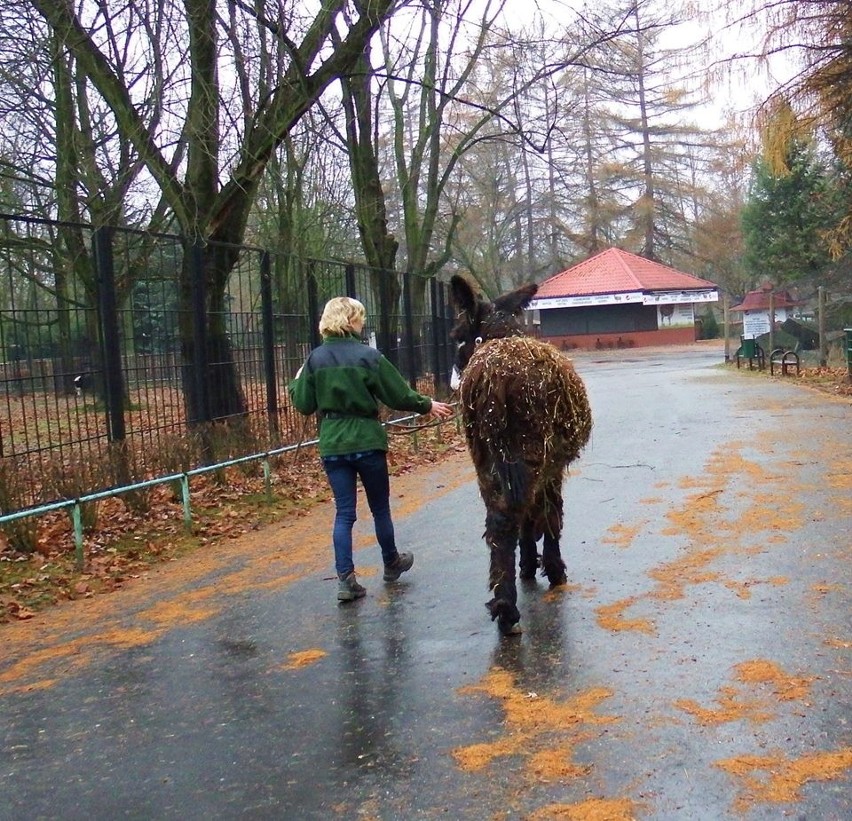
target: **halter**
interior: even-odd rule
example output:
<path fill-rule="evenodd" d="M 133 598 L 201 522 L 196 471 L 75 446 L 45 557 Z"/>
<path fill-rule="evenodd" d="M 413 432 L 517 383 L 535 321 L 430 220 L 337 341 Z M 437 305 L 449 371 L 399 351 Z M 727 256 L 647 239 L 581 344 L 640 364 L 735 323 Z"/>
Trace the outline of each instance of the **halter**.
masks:
<path fill-rule="evenodd" d="M 503 310 L 498 310 L 491 313 L 480 325 L 480 331 L 474 341 L 477 346 L 485 341 L 513 336 L 526 336 L 525 332 L 517 323 L 514 313 Z"/>

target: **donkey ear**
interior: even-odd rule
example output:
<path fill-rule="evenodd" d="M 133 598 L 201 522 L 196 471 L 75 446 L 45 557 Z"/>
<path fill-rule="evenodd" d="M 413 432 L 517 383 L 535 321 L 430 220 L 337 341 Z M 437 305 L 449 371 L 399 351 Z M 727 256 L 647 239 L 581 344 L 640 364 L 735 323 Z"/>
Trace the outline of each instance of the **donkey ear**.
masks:
<path fill-rule="evenodd" d="M 450 280 L 451 296 L 452 302 L 459 312 L 463 311 L 467 312 L 470 316 L 474 315 L 477 302 L 477 298 L 469 282 L 463 277 L 459 275 L 453 275 Z"/>
<path fill-rule="evenodd" d="M 538 286 L 536 283 L 532 282 L 521 286 L 515 290 L 497 298 L 494 303 L 495 309 L 505 311 L 509 313 L 514 314 L 527 307 L 537 292 Z"/>

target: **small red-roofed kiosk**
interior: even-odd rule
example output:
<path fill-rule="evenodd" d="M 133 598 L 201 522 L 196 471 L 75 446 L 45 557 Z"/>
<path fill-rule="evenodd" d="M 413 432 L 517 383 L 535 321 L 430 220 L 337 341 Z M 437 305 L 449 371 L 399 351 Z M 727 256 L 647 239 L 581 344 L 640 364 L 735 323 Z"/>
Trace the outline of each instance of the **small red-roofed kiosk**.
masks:
<path fill-rule="evenodd" d="M 787 290 L 774 290 L 771 284 L 764 284 L 761 288 L 748 292 L 740 303 L 731 307 L 730 312 L 742 312 L 743 331 L 742 335 L 744 339 L 752 339 L 770 332 L 771 321 L 782 324 L 791 315 L 791 309 L 799 304 L 790 294 Z"/>
<path fill-rule="evenodd" d="M 548 279 L 541 284 L 529 308 L 537 312 L 540 336 L 563 350 L 621 348 L 692 343 L 697 339 L 695 305 L 719 301 L 719 291 L 715 284 L 620 249 L 610 248 Z"/>

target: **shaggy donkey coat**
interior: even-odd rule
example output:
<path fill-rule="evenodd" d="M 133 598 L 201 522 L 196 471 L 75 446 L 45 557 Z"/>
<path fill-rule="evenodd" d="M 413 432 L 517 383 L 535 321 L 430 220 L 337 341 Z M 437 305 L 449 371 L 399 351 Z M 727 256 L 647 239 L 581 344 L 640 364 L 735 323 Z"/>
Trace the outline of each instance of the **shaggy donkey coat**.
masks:
<path fill-rule="evenodd" d="M 562 485 L 567 465 L 577 458 L 590 437 L 592 419 L 585 387 L 571 364 L 554 346 L 525 335 L 518 318 L 538 289 L 533 282 L 498 298 L 492 303 L 476 296 L 466 279 L 455 275 L 451 281 L 452 301 L 459 313 L 452 337 L 458 344 L 456 372 L 464 431 L 486 510 L 485 540 L 491 551 L 489 581 L 493 596 L 486 606 L 503 634 L 520 633 L 515 570 L 515 547 L 520 544 L 520 578 L 533 579 L 540 562 L 535 543 L 543 537 L 542 572 L 553 586 L 567 582 L 559 541 L 563 524 Z"/>

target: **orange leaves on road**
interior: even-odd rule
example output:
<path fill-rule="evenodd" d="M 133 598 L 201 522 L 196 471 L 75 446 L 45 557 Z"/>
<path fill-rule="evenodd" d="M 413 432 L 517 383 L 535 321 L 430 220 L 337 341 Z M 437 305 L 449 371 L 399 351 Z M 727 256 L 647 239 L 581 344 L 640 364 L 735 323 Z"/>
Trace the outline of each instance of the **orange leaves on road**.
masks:
<path fill-rule="evenodd" d="M 520 687 L 511 673 L 499 667 L 490 670 L 479 683 L 461 688 L 458 692 L 463 695 L 483 694 L 499 702 L 504 712 L 504 732 L 488 741 L 459 747 L 452 751 L 453 758 L 464 771 L 481 771 L 499 758 L 518 756 L 523 760 L 522 770 L 527 782 L 522 792 L 527 795 L 529 784 L 557 783 L 587 775 L 592 767 L 573 760 L 577 744 L 596 738 L 604 727 L 618 721 L 618 717 L 598 714 L 596 710 L 613 693 L 605 688 L 592 688 L 562 700 L 541 693 L 527 691 Z M 565 808 L 546 807 L 538 810 L 529 818 L 595 818 L 595 815 L 555 815 L 547 813 L 562 812 Z M 596 816 L 616 819 L 622 816 Z M 581 812 L 580 804 L 574 810 Z"/>
<path fill-rule="evenodd" d="M 800 801 L 802 787 L 809 782 L 837 779 L 852 767 L 852 746 L 837 751 L 819 752 L 793 759 L 786 757 L 780 753 L 766 756 L 743 755 L 716 762 L 716 766 L 735 778 L 741 790 L 734 803 L 734 809 L 740 813 L 747 813 L 755 803 L 776 803 Z"/>
<path fill-rule="evenodd" d="M 285 663 L 281 665 L 280 669 L 285 670 L 298 669 L 312 665 L 327 656 L 327 652 L 320 649 L 309 649 L 301 651 L 295 651 L 289 654 L 288 659 Z"/>
<path fill-rule="evenodd" d="M 816 678 L 788 674 L 778 665 L 766 659 L 756 659 L 743 662 L 735 666 L 735 677 L 740 686 L 722 686 L 715 700 L 715 707 L 703 707 L 693 700 L 682 699 L 675 702 L 675 707 L 690 714 L 703 726 L 716 725 L 734 721 L 744 720 L 760 723 L 772 720 L 775 716 L 771 708 L 776 702 L 803 701 L 809 696 L 811 684 Z M 767 686 L 772 692 L 766 692 Z"/>

